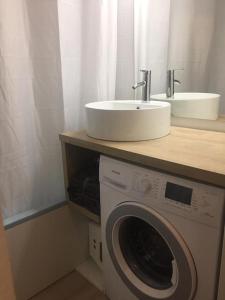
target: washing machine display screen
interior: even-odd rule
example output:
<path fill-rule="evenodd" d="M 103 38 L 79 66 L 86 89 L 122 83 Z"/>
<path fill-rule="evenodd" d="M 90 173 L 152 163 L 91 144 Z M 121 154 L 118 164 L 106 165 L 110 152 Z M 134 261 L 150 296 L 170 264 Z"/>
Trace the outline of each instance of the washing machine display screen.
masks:
<path fill-rule="evenodd" d="M 192 194 L 193 190 L 192 189 L 169 182 L 167 182 L 165 194 L 165 197 L 172 200 L 188 205 L 191 205 Z"/>

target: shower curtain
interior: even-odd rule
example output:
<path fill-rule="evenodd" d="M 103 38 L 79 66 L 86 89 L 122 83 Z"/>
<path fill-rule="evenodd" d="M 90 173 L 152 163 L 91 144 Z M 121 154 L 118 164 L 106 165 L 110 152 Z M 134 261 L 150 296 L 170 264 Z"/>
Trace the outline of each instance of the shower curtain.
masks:
<path fill-rule="evenodd" d="M 1 210 L 5 218 L 10 217 L 22 212 L 44 206 L 47 202 L 50 205 L 63 199 L 62 178 L 61 165 L 59 161 L 60 153 L 57 134 L 63 129 L 64 119 L 64 109 L 62 101 L 62 84 L 60 66 L 60 58 L 57 13 L 57 6 L 55 1 L 46 1 L 0 0 L 0 123 L 0 194 Z"/>
<path fill-rule="evenodd" d="M 83 127 L 83 106 L 85 102 L 103 99 L 113 99 L 115 94 L 117 1 L 84 0 L 67 0 L 63 1 L 49 0 L 0 0 L 0 200 L 1 210 L 5 219 L 30 210 L 41 209 L 64 200 L 63 177 L 60 146 L 58 134 L 64 130 L 76 130 Z"/>
<path fill-rule="evenodd" d="M 152 85 L 152 93 L 164 92 L 168 64 L 175 68 L 186 68 L 185 72 L 179 72 L 178 76 L 183 76 L 188 78 L 179 78 L 185 83 L 179 89 L 195 86 L 199 70 L 206 70 L 211 48 L 211 40 L 207 34 L 213 32 L 214 24 L 214 0 L 84 0 L 0 0 L 0 205 L 5 219 L 30 210 L 43 208 L 65 200 L 60 146 L 58 134 L 64 130 L 77 130 L 84 127 L 84 104 L 92 101 L 116 99 L 133 99 L 135 96 L 131 88 L 134 81 L 140 79 L 138 69 L 142 68 L 153 69 Z M 199 15 L 198 22 L 194 23 L 194 13 Z M 193 56 L 186 52 L 182 49 L 191 49 Z M 181 22 L 181 26 L 177 27 L 177 23 Z M 180 27 L 186 31 L 178 31 Z M 193 75 L 197 73 L 195 81 Z M 185 18 L 181 18 L 182 12 Z"/>

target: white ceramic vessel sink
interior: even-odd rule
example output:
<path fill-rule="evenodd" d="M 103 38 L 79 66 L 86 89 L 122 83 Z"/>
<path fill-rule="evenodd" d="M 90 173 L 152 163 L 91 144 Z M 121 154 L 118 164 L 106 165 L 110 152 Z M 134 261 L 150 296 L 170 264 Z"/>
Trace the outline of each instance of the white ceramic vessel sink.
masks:
<path fill-rule="evenodd" d="M 219 113 L 219 109 L 220 95 L 216 94 L 206 93 L 175 93 L 174 97 L 170 98 L 166 98 L 166 94 L 160 94 L 151 96 L 151 99 L 155 101 L 165 101 L 171 103 L 171 111 L 173 116 L 187 118 L 192 118 L 212 120 L 217 120 Z"/>
<path fill-rule="evenodd" d="M 86 131 L 89 136 L 99 139 L 117 141 L 138 141 L 159 138 L 169 134 L 170 128 L 170 116 L 171 112 L 169 103 L 165 102 L 152 101 L 148 102 L 129 100 L 116 100 L 114 101 L 93 102 L 85 105 L 87 121 Z"/>

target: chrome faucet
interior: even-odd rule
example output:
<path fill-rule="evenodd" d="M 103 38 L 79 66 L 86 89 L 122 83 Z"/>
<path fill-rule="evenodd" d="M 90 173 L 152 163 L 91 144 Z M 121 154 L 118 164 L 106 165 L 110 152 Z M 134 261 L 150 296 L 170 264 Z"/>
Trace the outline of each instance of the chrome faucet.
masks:
<path fill-rule="evenodd" d="M 143 72 L 143 81 L 139 82 L 133 86 L 131 87 L 135 90 L 140 87 L 142 87 L 142 100 L 146 102 L 149 101 L 150 101 L 151 87 L 151 71 L 149 70 L 140 70 L 140 72 Z"/>
<path fill-rule="evenodd" d="M 181 82 L 180 81 L 175 79 L 175 73 L 177 70 L 181 70 L 182 69 L 179 69 L 175 70 L 168 70 L 167 73 L 167 87 L 166 92 L 167 98 L 170 98 L 174 96 L 175 90 L 175 84 L 181 84 Z"/>

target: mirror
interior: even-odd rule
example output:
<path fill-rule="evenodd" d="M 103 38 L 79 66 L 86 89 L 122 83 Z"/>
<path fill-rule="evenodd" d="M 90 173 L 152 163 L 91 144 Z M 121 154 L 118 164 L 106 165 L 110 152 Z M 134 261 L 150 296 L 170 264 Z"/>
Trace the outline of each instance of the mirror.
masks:
<path fill-rule="evenodd" d="M 119 2 L 118 28 L 119 32 L 118 45 L 118 74 L 120 75 L 117 79 L 117 99 L 126 98 L 128 94 L 129 100 L 133 95 L 131 89 L 127 92 L 124 86 L 130 87 L 133 81 L 137 82 L 141 80 L 141 75 L 138 71 L 138 69 L 152 69 L 152 80 L 151 95 L 166 93 L 167 79 L 167 70 L 179 69 L 176 73 L 175 78 L 182 83 L 175 86 L 175 93 L 191 92 L 204 93 L 217 93 L 221 95 L 219 114 L 225 114 L 225 86 L 223 78 L 225 71 L 225 38 L 223 38 L 225 29 L 225 0 L 161 0 L 123 0 Z M 140 90 L 135 95 L 136 99 L 141 99 Z M 133 65 L 135 72 L 129 72 Z M 213 106 L 209 106 L 208 110 L 214 110 Z"/>

